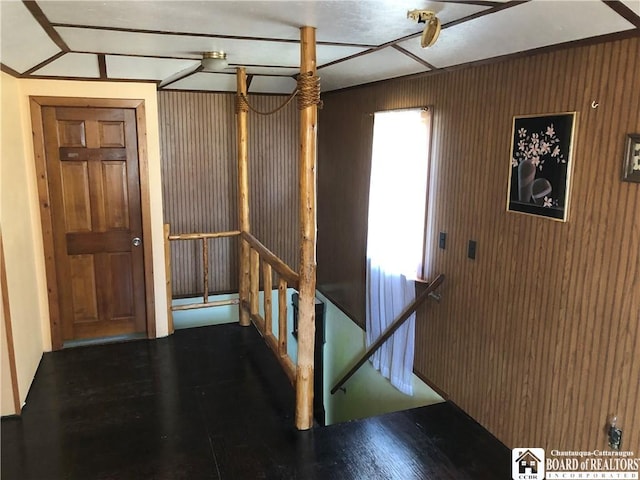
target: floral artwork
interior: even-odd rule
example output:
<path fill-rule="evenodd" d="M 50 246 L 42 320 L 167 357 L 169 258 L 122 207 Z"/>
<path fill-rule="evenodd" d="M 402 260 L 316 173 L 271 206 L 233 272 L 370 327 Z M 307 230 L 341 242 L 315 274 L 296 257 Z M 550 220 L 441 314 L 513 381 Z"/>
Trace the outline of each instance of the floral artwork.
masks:
<path fill-rule="evenodd" d="M 627 134 L 627 141 L 626 152 L 623 172 L 623 180 L 631 182 L 640 182 L 640 134 Z"/>
<path fill-rule="evenodd" d="M 549 115 L 515 117 L 513 126 L 508 204 L 507 210 L 537 215 L 566 222 L 572 137 L 575 113 Z"/>

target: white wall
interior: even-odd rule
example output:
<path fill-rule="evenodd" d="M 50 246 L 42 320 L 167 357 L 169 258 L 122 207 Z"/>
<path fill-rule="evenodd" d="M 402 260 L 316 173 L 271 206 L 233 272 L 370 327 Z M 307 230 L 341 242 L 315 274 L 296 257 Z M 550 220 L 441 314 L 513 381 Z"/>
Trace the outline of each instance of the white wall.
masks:
<path fill-rule="evenodd" d="M 0 82 L 2 105 L 0 176 L 0 214 L 6 263 L 7 287 L 10 306 L 20 401 L 24 401 L 44 349 L 47 345 L 43 336 L 43 322 L 48 319 L 48 309 L 46 301 L 46 285 L 41 275 L 43 268 L 42 243 L 38 216 L 34 164 L 31 153 L 26 150 L 26 141 L 31 139 L 31 128 L 23 127 L 29 120 L 28 110 L 24 109 L 20 81 L 1 73 Z M 5 385 L 3 381 L 2 386 L 4 392 Z"/>

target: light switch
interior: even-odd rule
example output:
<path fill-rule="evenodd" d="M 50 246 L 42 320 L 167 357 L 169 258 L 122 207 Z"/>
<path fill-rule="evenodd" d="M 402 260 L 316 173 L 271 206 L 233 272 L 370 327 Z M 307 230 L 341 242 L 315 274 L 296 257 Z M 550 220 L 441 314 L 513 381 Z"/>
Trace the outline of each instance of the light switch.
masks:
<path fill-rule="evenodd" d="M 468 252 L 467 255 L 469 259 L 475 259 L 476 255 L 476 241 L 472 240 L 469 240 L 468 248 Z"/>

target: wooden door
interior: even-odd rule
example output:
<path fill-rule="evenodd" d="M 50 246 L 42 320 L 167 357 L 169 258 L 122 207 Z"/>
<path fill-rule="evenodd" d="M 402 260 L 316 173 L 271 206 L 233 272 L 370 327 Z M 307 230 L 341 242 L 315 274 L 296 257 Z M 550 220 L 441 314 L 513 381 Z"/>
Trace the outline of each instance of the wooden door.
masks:
<path fill-rule="evenodd" d="M 146 332 L 144 269 L 137 135 L 135 110 L 114 108 L 42 107 L 47 172 L 53 224 L 53 236 L 56 276 L 63 340 L 91 338 Z"/>

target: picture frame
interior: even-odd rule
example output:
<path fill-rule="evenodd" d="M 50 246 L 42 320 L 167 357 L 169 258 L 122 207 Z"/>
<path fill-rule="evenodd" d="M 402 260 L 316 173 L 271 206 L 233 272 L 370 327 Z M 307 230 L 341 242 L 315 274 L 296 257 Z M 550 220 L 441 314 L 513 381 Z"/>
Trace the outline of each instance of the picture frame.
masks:
<path fill-rule="evenodd" d="M 573 144 L 576 119 L 576 112 L 558 113 L 514 116 L 511 140 L 509 182 L 507 197 L 507 211 L 537 216 L 566 223 L 568 216 Z"/>
<path fill-rule="evenodd" d="M 627 134 L 623 167 L 622 180 L 628 182 L 635 182 L 640 183 L 640 133 L 634 133 L 630 134 Z"/>

